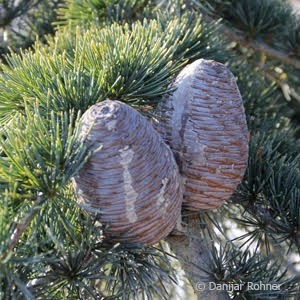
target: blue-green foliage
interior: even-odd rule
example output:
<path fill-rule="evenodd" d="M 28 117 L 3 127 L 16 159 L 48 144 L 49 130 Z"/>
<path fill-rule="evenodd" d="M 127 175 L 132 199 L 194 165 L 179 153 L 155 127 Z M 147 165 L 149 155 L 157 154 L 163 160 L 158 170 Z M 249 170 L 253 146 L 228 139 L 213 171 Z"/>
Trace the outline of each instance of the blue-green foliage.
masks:
<path fill-rule="evenodd" d="M 75 37 L 73 31 L 64 30 L 58 33 L 54 41 L 47 47 L 37 45 L 34 51 L 28 51 L 20 55 L 12 54 L 8 59 L 9 66 L 2 66 L 4 72 L 0 76 L 0 118 L 2 122 L 6 122 L 13 117 L 15 113 L 24 111 L 25 101 L 31 106 L 37 102 L 40 107 L 45 110 L 64 111 L 71 109 L 84 111 L 91 105 L 108 98 L 124 101 L 141 109 L 143 105 L 156 104 L 162 95 L 169 91 L 168 87 L 177 72 L 188 62 L 201 57 L 221 60 L 226 58 L 226 50 L 223 54 L 222 45 L 215 35 L 216 27 L 211 25 L 203 25 L 200 19 L 195 20 L 186 16 L 181 19 L 175 18 L 167 24 L 157 20 L 138 22 L 131 25 L 121 25 L 115 24 L 101 28 L 93 28 L 85 32 L 78 27 Z"/>
<path fill-rule="evenodd" d="M 297 31 L 289 35 L 282 20 L 291 13 L 276 0 L 264 1 L 172 1 L 164 12 L 154 7 L 152 1 L 129 1 L 97 0 L 74 1 L 68 0 L 65 7 L 60 10 L 62 28 L 58 28 L 55 37 L 47 37 L 47 46 L 37 42 L 34 48 L 19 54 L 11 53 L 7 58 L 8 65 L 1 65 L 0 84 L 0 298 L 7 299 L 109 299 L 151 299 L 154 294 L 167 299 L 164 283 L 172 281 L 170 261 L 163 249 L 145 248 L 139 244 L 129 248 L 122 245 L 111 245 L 105 237 L 105 229 L 97 224 L 96 218 L 87 217 L 76 200 L 70 180 L 88 158 L 88 148 L 79 137 L 80 125 L 79 116 L 92 105 L 107 98 L 122 101 L 141 111 L 155 107 L 163 95 L 171 92 L 170 85 L 180 70 L 187 64 L 199 58 L 212 59 L 226 63 L 235 74 L 244 101 L 250 137 L 248 166 L 244 179 L 227 205 L 210 215 L 217 229 L 227 216 L 249 231 L 237 239 L 240 243 L 223 238 L 218 249 L 209 241 L 211 261 L 207 262 L 207 280 L 223 283 L 271 281 L 282 285 L 280 291 L 272 293 L 233 292 L 229 295 L 235 299 L 252 299 L 259 297 L 270 299 L 293 296 L 300 280 L 286 276 L 271 255 L 273 246 L 284 248 L 283 253 L 299 251 L 300 198 L 299 143 L 294 137 L 294 130 L 284 112 L 284 102 L 278 89 L 272 85 L 252 66 L 245 64 L 254 57 L 221 40 L 222 34 L 218 29 L 218 24 L 206 24 L 197 13 L 200 6 L 214 16 L 217 9 L 225 20 L 255 39 L 266 38 L 280 30 L 281 36 L 289 41 L 285 49 L 294 53 L 298 38 Z M 15 245 L 13 232 L 29 215 L 30 219 L 24 232 Z M 241 243 L 249 247 L 255 245 L 255 252 L 242 249 Z"/>

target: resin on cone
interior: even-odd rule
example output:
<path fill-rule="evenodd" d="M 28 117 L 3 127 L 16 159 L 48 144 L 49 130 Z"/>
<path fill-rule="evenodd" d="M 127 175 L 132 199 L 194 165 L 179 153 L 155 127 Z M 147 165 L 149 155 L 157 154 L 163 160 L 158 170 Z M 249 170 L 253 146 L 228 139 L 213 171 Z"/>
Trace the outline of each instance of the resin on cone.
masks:
<path fill-rule="evenodd" d="M 247 166 L 248 154 L 248 132 L 245 114 L 241 96 L 232 73 L 223 64 L 210 60 L 200 59 L 185 67 L 179 74 L 174 83 L 175 92 L 161 101 L 158 107 L 158 118 L 154 120 L 154 126 L 171 148 L 174 154 L 182 176 L 184 197 L 183 208 L 193 211 L 216 208 L 222 205 L 232 194 L 242 179 Z"/>
<path fill-rule="evenodd" d="M 73 184 L 78 200 L 91 207 L 100 209 L 100 223 L 109 225 L 106 234 L 116 241 L 130 243 L 143 243 L 149 246 L 154 244 L 167 236 L 171 231 L 180 217 L 182 201 L 182 191 L 180 174 L 171 150 L 164 142 L 160 135 L 155 131 L 151 123 L 137 111 L 129 106 L 118 101 L 107 100 L 94 105 L 82 115 L 82 126 L 80 136 L 85 136 L 87 131 L 93 126 L 86 143 L 94 142 L 91 151 L 102 145 L 101 150 L 93 154 L 79 172 L 73 179 Z"/>

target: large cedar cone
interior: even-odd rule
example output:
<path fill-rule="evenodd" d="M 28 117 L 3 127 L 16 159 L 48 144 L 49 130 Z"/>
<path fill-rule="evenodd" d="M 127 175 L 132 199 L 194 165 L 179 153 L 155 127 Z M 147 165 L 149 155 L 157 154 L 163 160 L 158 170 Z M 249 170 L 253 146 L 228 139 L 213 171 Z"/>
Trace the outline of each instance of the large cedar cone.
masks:
<path fill-rule="evenodd" d="M 87 143 L 94 142 L 91 150 L 95 149 L 102 145 L 102 149 L 91 156 L 88 161 L 73 180 L 73 184 L 79 201 L 89 205 L 93 208 L 100 208 L 100 223 L 109 225 L 107 235 L 112 237 L 116 241 L 131 243 L 143 243 L 148 246 L 156 243 L 167 236 L 171 232 L 180 216 L 182 200 L 182 191 L 179 171 L 170 149 L 148 121 L 138 112 L 129 106 L 118 101 L 107 100 L 91 107 L 82 117 L 82 123 L 81 136 L 85 136 L 90 127 L 94 125 L 87 139 Z"/>
<path fill-rule="evenodd" d="M 206 209 L 213 209 L 221 206 L 223 202 L 229 198 L 243 177 L 247 165 L 248 153 L 248 131 L 241 96 L 232 73 L 222 64 L 211 60 L 200 59 L 185 67 L 180 73 L 174 83 L 175 92 L 162 101 L 158 107 L 158 119 L 154 121 L 154 126 L 171 148 L 179 166 L 183 181 L 183 191 L 184 195 L 183 208 L 193 211 Z"/>

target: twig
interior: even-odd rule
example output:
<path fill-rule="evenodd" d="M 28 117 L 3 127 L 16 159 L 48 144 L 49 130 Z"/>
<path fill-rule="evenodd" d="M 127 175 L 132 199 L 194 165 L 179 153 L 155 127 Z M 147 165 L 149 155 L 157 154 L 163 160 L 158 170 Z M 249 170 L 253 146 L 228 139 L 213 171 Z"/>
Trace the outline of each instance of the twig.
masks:
<path fill-rule="evenodd" d="M 39 211 L 38 208 L 44 200 L 44 198 L 40 196 L 38 196 L 37 200 L 34 205 L 30 208 L 29 212 L 23 219 L 16 227 L 10 239 L 9 244 L 9 250 L 12 251 L 18 242 L 20 237 L 29 225 L 32 220 Z"/>
<path fill-rule="evenodd" d="M 198 300 L 226 300 L 230 299 L 228 294 L 226 291 L 214 290 L 210 290 L 208 286 L 208 282 L 203 278 L 207 278 L 207 274 L 206 271 L 211 261 L 210 250 L 205 241 L 205 238 L 202 234 L 202 224 L 195 222 L 190 227 L 189 225 L 188 233 L 182 233 L 182 235 L 168 235 L 167 241 L 179 260 L 184 270 L 187 277 L 191 283 Z"/>
<path fill-rule="evenodd" d="M 251 62 L 255 67 L 259 68 L 259 70 L 263 72 L 268 79 L 276 83 L 280 88 L 285 99 L 290 107 L 292 107 L 296 112 L 300 112 L 300 95 L 284 81 L 279 79 L 274 75 L 264 68 L 260 66 L 256 63 L 255 62 Z"/>
<path fill-rule="evenodd" d="M 265 55 L 279 60 L 286 64 L 290 65 L 296 68 L 300 69 L 300 60 L 296 59 L 281 51 L 275 49 L 266 44 L 265 43 L 247 39 L 245 36 L 233 30 L 228 28 L 227 26 L 223 25 L 222 29 L 226 37 L 233 41 L 237 42 L 243 46 L 259 51 L 265 54 Z"/>
<path fill-rule="evenodd" d="M 285 53 L 279 50 L 277 50 L 261 41 L 259 42 L 254 40 L 249 39 L 246 35 L 238 32 L 234 30 L 223 24 L 220 29 L 221 29 L 226 37 L 231 40 L 237 42 L 241 45 L 245 47 L 250 48 L 263 53 L 267 56 L 271 57 L 280 61 L 284 63 L 292 66 L 300 70 L 300 60 L 296 58 L 292 57 Z M 202 17 L 204 21 L 209 22 L 216 22 L 214 19 L 206 14 L 203 14 Z"/>

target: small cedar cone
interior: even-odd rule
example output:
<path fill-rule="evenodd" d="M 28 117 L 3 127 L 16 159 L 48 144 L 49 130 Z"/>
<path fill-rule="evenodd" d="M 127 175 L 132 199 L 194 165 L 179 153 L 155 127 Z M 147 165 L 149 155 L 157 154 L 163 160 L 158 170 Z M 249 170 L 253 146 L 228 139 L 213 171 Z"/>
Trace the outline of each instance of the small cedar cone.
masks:
<path fill-rule="evenodd" d="M 248 132 L 242 99 L 233 75 L 223 64 L 210 60 L 200 59 L 185 67 L 180 73 L 174 82 L 175 92 L 162 100 L 157 109 L 158 118 L 153 120 L 154 126 L 171 148 L 177 161 L 183 181 L 183 208 L 192 211 L 217 208 L 230 197 L 242 179 L 247 166 L 248 154 Z"/>
<path fill-rule="evenodd" d="M 180 174 L 171 150 L 164 142 L 160 136 L 154 129 L 151 123 L 138 112 L 129 106 L 118 101 L 107 100 L 93 106 L 83 114 L 80 138 L 93 126 L 91 131 L 87 138 L 87 143 L 93 142 L 91 150 L 95 149 L 102 145 L 101 150 L 93 154 L 73 179 L 73 184 L 78 200 L 92 207 L 100 209 L 100 222 L 104 225 L 108 225 L 108 229 L 105 234 L 115 241 L 130 243 L 142 243 L 148 246 L 156 243 L 167 236 L 171 231 L 180 217 L 182 201 L 182 191 Z"/>

